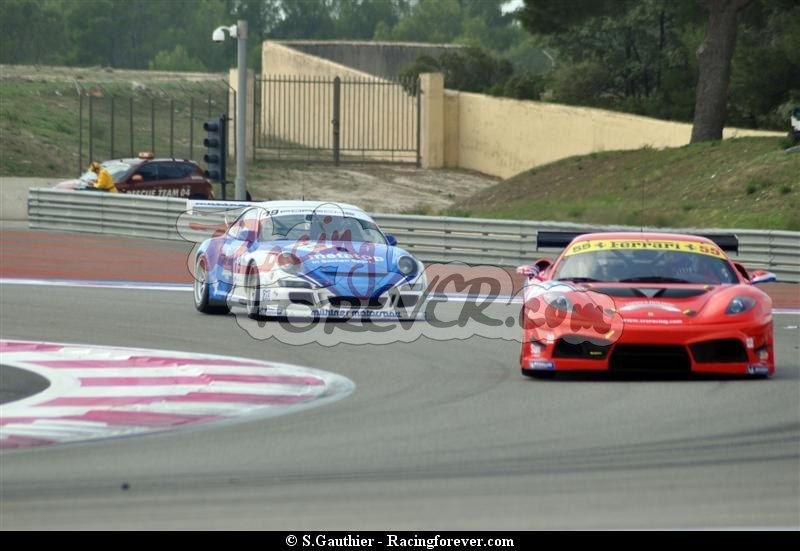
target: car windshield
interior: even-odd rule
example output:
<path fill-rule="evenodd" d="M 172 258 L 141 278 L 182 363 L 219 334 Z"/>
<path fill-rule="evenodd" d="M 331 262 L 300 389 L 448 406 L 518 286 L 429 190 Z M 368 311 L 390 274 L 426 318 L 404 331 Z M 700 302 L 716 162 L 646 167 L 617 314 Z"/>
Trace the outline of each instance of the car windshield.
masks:
<path fill-rule="evenodd" d="M 100 165 L 109 172 L 115 184 L 123 180 L 126 175 L 133 169 L 133 166 L 119 161 L 106 161 Z M 93 182 L 97 179 L 97 175 L 93 171 L 89 170 L 82 174 L 79 179 L 89 182 Z"/>
<path fill-rule="evenodd" d="M 312 241 L 317 241 L 321 239 L 348 242 L 370 242 L 382 245 L 386 244 L 385 237 L 374 222 L 361 218 L 330 215 L 293 214 L 274 216 L 266 219 L 262 225 L 261 236 L 261 241 L 294 241 L 307 237 Z"/>
<path fill-rule="evenodd" d="M 729 262 L 720 257 L 702 253 L 676 250 L 618 250 L 595 250 L 573 254 L 566 254 L 558 265 L 554 274 L 554 279 L 581 282 L 593 281 L 631 283 L 681 283 L 726 284 L 738 282 Z"/>
<path fill-rule="evenodd" d="M 107 170 L 110 174 L 115 183 L 117 183 L 124 179 L 124 178 L 134 167 L 131 165 L 121 162 L 104 162 L 101 166 Z"/>

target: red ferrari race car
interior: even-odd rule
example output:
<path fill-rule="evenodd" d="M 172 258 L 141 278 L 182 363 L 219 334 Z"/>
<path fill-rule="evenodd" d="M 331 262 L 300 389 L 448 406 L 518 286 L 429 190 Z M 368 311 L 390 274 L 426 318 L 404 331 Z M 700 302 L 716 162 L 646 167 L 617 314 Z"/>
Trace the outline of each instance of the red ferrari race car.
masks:
<path fill-rule="evenodd" d="M 516 270 L 526 276 L 522 322 L 524 333 L 521 355 L 522 375 L 541 378 L 552 377 L 556 372 L 587 371 L 732 374 L 766 377 L 774 373 L 772 300 L 753 284 L 776 280 L 773 273 L 762 271 L 748 272 L 742 265 L 732 262 L 722 250 L 738 250 L 738 239 L 732 235 L 717 235 L 711 239 L 699 236 L 661 233 L 590 233 L 538 232 L 537 243 L 538 248 L 566 246 L 554 263 L 545 258 Z"/>

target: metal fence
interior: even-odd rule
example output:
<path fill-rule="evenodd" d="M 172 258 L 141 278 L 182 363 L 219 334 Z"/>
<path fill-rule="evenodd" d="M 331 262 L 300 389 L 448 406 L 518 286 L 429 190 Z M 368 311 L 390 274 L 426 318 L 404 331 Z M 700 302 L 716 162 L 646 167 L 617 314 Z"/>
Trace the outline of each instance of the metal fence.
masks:
<path fill-rule="evenodd" d="M 56 190 L 49 188 L 34 188 L 29 191 L 28 206 L 29 227 L 42 229 L 98 233 L 115 235 L 177 240 L 181 239 L 176 229 L 176 222 L 181 213 L 186 212 L 186 200 L 101 192 L 79 192 Z"/>
<path fill-rule="evenodd" d="M 555 222 L 512 221 L 382 214 L 375 214 L 374 218 L 385 232 L 395 234 L 400 245 L 425 262 L 461 261 L 470 264 L 517 266 L 542 257 L 554 258 L 558 250 L 536 250 L 536 239 L 538 231 L 639 231 L 640 228 L 597 226 Z M 178 229 L 178 218 L 190 209 L 186 200 L 101 193 L 64 191 L 37 187 L 29 192 L 28 212 L 30 228 L 77 231 L 178 240 L 187 238 L 187 233 Z M 765 269 L 775 272 L 779 281 L 800 283 L 800 232 L 761 230 L 716 230 L 700 229 L 670 230 L 658 229 L 664 231 L 699 233 L 706 235 L 735 233 L 739 240 L 739 253 L 731 255 L 733 259 L 746 265 L 750 269 Z M 196 209 L 190 220 L 206 225 L 221 224 L 226 219 L 219 209 Z"/>
<path fill-rule="evenodd" d="M 228 112 L 228 104 L 235 101 L 235 92 L 226 87 L 216 85 L 207 93 L 201 95 L 194 92 L 182 94 L 168 95 L 161 93 L 123 95 L 118 92 L 81 89 L 78 93 L 77 116 L 78 120 L 77 169 L 80 174 L 91 161 L 135 156 L 141 151 L 152 151 L 159 157 L 168 157 L 194 159 L 201 158 L 205 151 L 202 143 L 205 136 L 202 126 L 207 119 Z"/>
<path fill-rule="evenodd" d="M 258 156 L 270 160 L 293 160 L 331 162 L 337 165 L 343 162 L 420 163 L 420 97 L 417 79 L 401 81 L 375 78 L 336 78 L 269 75 L 255 78 L 254 144 Z"/>

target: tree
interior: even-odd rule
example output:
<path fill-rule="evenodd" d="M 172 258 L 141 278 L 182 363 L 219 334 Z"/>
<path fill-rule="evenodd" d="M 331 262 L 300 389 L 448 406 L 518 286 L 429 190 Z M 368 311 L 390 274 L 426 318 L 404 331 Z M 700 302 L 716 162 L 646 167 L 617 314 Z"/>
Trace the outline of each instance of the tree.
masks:
<path fill-rule="evenodd" d="M 421 55 L 410 65 L 401 71 L 400 75 L 403 80 L 415 78 L 421 73 L 432 72 L 442 72 L 444 76 L 444 83 L 446 88 L 464 91 L 481 93 L 502 94 L 506 83 L 513 74 L 513 65 L 507 60 L 498 58 L 479 48 L 465 48 L 443 53 L 437 58 L 427 55 Z M 518 87 L 522 84 L 517 82 Z"/>
<path fill-rule="evenodd" d="M 236 20 L 241 19 L 248 21 L 248 43 L 252 40 L 260 42 L 281 22 L 282 18 L 281 12 L 282 12 L 281 0 L 238 0 L 232 3 Z"/>
<path fill-rule="evenodd" d="M 741 12 L 754 0 L 704 0 L 709 13 L 707 30 L 705 38 L 697 51 L 698 65 L 698 82 L 696 91 L 695 112 L 691 138 L 691 143 L 721 139 L 727 113 L 727 94 L 731 73 L 731 62 L 735 50 L 738 22 Z"/>
<path fill-rule="evenodd" d="M 207 71 L 206 67 L 198 60 L 189 56 L 185 49 L 182 45 L 178 45 L 171 51 L 163 50 L 157 54 L 153 60 L 149 62 L 149 69 L 163 71 L 182 71 L 203 72 Z"/>
<path fill-rule="evenodd" d="M 506 0 L 459 0 L 463 16 L 462 29 L 461 35 L 457 38 L 457 42 L 470 46 L 489 49 L 499 53 L 510 48 L 515 39 L 519 37 L 517 30 L 513 25 L 514 17 L 511 13 L 503 13 L 502 7 Z"/>
<path fill-rule="evenodd" d="M 372 39 L 379 24 L 384 23 L 385 26 L 392 27 L 399 21 L 399 7 L 395 4 L 386 0 L 337 0 L 334 4 L 335 24 L 335 34 L 337 38 L 353 40 L 368 40 Z"/>
<path fill-rule="evenodd" d="M 283 19 L 272 28 L 271 36 L 278 38 L 291 39 L 331 39 L 334 34 L 334 23 L 332 9 L 330 0 L 305 0 L 301 2 L 283 0 L 280 5 L 283 13 Z"/>
<path fill-rule="evenodd" d="M 463 13 L 460 5 L 457 0 L 421 0 L 414 7 L 410 15 L 401 19 L 392 30 L 392 39 L 400 41 L 405 41 L 439 43 L 452 43 L 462 32 Z"/>
<path fill-rule="evenodd" d="M 800 105 L 800 4 L 792 0 L 761 0 L 752 4 L 742 15 L 736 50 L 732 63 L 727 120 L 730 126 L 764 127 L 782 130 L 786 128 L 789 111 L 796 105 Z"/>
<path fill-rule="evenodd" d="M 0 16 L 0 63 L 58 64 L 67 56 L 63 45 L 68 42 L 66 36 L 66 27 L 64 23 L 63 10 L 59 5 L 39 0 L 3 0 Z"/>
<path fill-rule="evenodd" d="M 600 16 L 609 16 L 613 17 L 626 12 L 631 5 L 636 3 L 636 0 L 571 0 L 566 2 L 549 0 L 524 0 L 524 5 L 517 13 L 517 18 L 528 31 L 534 34 L 556 35 L 570 31 L 587 20 Z"/>
<path fill-rule="evenodd" d="M 553 100 L 560 102 L 622 110 L 653 116 L 663 116 L 687 120 L 691 118 L 694 99 L 681 93 L 695 84 L 691 52 L 697 43 L 687 46 L 682 39 L 684 29 L 700 24 L 701 13 L 692 2 L 675 2 L 668 0 L 626 0 L 553 2 L 549 0 L 526 0 L 524 8 L 517 14 L 523 25 L 539 43 L 546 46 L 555 55 L 549 75 Z"/>
<path fill-rule="evenodd" d="M 544 90 L 544 81 L 542 77 L 529 71 L 525 71 L 513 75 L 505 83 L 503 89 L 503 96 L 517 99 L 532 100 L 539 100 Z"/>
<path fill-rule="evenodd" d="M 525 29 L 534 35 L 544 35 L 558 58 L 551 75 L 555 100 L 694 121 L 691 142 L 720 139 L 730 111 L 739 125 L 775 125 L 777 110 L 786 110 L 786 103 L 799 96 L 797 22 L 800 12 L 796 0 L 573 0 L 566 3 L 547 0 L 526 0 L 518 15 Z M 580 65 L 593 70 L 593 77 L 586 79 L 591 85 L 573 85 L 573 80 L 583 76 L 574 69 Z M 748 45 L 734 56 L 738 35 Z"/>

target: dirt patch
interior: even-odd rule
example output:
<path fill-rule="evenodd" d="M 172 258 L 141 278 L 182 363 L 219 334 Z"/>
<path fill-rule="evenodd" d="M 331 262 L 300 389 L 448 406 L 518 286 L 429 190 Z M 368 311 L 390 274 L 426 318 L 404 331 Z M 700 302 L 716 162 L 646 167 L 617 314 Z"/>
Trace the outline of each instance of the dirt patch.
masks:
<path fill-rule="evenodd" d="M 355 204 L 370 212 L 396 213 L 400 212 L 426 214 L 448 208 L 453 204 L 497 183 L 499 179 L 477 173 L 464 171 L 419 169 L 413 166 L 381 165 L 364 165 L 337 167 L 321 165 L 291 166 L 277 165 L 248 168 L 247 182 L 249 190 L 256 200 L 298 199 L 335 201 Z"/>

